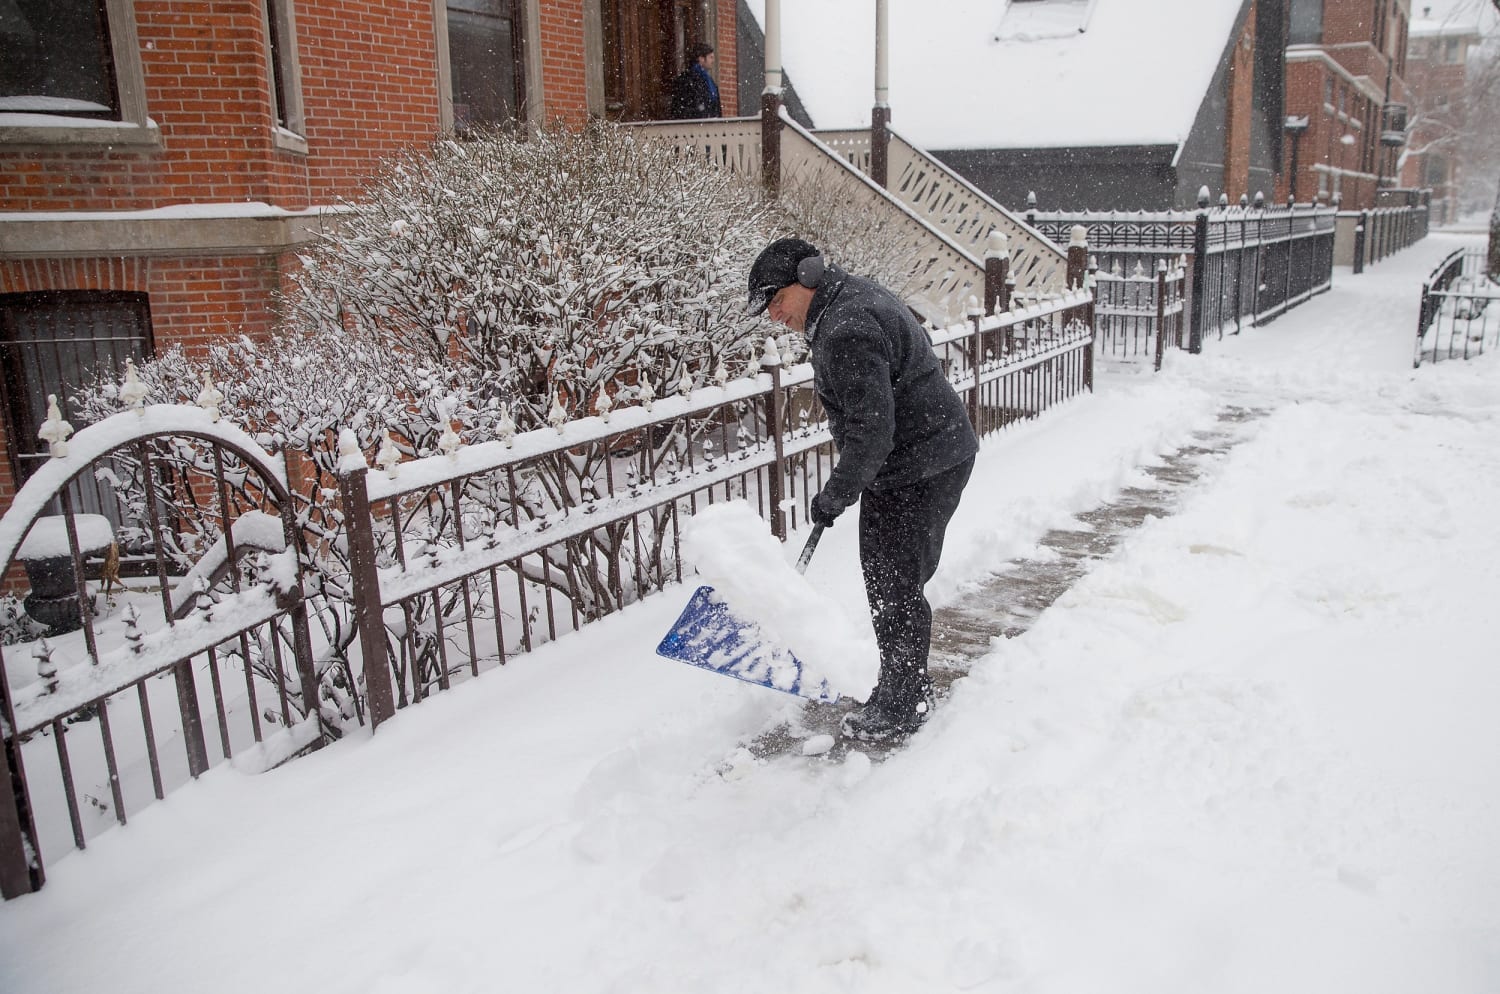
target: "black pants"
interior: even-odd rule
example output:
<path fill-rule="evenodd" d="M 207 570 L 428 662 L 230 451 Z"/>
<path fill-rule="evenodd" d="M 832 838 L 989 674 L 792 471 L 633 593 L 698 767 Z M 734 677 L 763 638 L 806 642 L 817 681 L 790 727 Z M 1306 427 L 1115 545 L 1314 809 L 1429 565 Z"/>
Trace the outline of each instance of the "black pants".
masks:
<path fill-rule="evenodd" d="M 957 507 L 974 465 L 973 456 L 953 468 L 909 486 L 890 490 L 867 490 L 861 495 L 859 525 L 861 564 L 881 659 L 881 677 L 875 696 L 900 709 L 915 708 L 926 686 L 932 615 L 923 588 L 937 570 L 947 525 Z"/>

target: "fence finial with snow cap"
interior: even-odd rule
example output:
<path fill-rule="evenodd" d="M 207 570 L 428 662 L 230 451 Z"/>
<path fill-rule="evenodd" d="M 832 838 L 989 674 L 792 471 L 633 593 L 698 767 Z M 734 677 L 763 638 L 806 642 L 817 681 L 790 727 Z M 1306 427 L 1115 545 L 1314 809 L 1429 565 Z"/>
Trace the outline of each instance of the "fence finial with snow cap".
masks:
<path fill-rule="evenodd" d="M 376 455 L 376 465 L 391 478 L 395 478 L 401 459 L 401 455 L 394 443 L 390 430 L 385 430 L 382 435 L 382 440 Z"/>
<path fill-rule="evenodd" d="M 119 392 L 120 400 L 130 408 L 144 415 L 144 401 L 149 392 L 149 388 L 139 380 L 133 358 L 127 358 L 125 380 Z"/>
<path fill-rule="evenodd" d="M 50 455 L 54 458 L 64 458 L 68 452 L 66 440 L 74 432 L 71 424 L 62 417 L 55 394 L 48 394 L 47 418 L 38 431 L 38 439 L 48 443 Z"/>
<path fill-rule="evenodd" d="M 782 362 L 775 336 L 768 336 L 766 340 L 762 358 L 762 366 L 780 366 Z"/>
<path fill-rule="evenodd" d="M 989 236 L 985 258 L 1009 259 L 1008 237 L 1002 232 L 992 229 Z"/>
<path fill-rule="evenodd" d="M 213 383 L 209 371 L 205 370 L 202 375 L 203 388 L 195 400 L 198 406 L 208 412 L 211 422 L 219 422 L 221 415 L 218 407 L 224 401 L 224 395 Z"/>
<path fill-rule="evenodd" d="M 346 473 L 369 468 L 355 432 L 351 429 L 346 427 L 339 431 L 337 450 L 339 457 L 339 471 Z"/>

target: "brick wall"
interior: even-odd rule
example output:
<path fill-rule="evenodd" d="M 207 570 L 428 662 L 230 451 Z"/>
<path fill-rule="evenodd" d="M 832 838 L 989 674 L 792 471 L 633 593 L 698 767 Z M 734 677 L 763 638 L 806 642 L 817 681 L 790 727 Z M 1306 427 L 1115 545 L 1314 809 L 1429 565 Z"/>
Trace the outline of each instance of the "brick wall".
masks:
<path fill-rule="evenodd" d="M 1253 4 L 1231 58 L 1228 80 L 1223 190 L 1231 202 L 1237 202 L 1242 194 L 1248 194 L 1254 108 L 1254 79 L 1256 28 L 1255 10 Z"/>
<path fill-rule="evenodd" d="M 736 30 L 736 3 L 732 0 L 717 0 L 717 36 L 715 40 L 715 75 L 720 84 L 721 110 L 725 117 L 739 116 L 742 112 L 738 105 L 738 88 L 734 81 L 738 80 L 738 68 Z"/>
<path fill-rule="evenodd" d="M 296 169 L 282 169 L 282 179 L 292 187 L 279 192 L 295 200 L 287 206 L 325 203 L 354 191 L 374 172 L 380 160 L 401 149 L 428 142 L 439 129 L 439 89 L 432 0 L 298 0 L 297 27 L 308 153 L 306 187 L 298 198 Z M 295 162 L 297 157 L 281 152 L 282 162 Z"/>
<path fill-rule="evenodd" d="M 392 151 L 428 140 L 438 130 L 438 86 L 431 0 L 325 0 L 295 5 L 307 155 L 276 147 L 262 3 L 206 4 L 181 0 L 142 1 L 135 4 L 148 113 L 161 129 L 160 148 L 122 151 L 97 147 L 0 148 L 0 210 L 146 209 L 182 202 L 264 201 L 295 210 L 349 193 Z"/>
<path fill-rule="evenodd" d="M 540 0 L 539 7 L 545 122 L 558 122 L 570 127 L 579 127 L 587 121 L 588 113 L 585 83 L 585 54 L 583 34 L 583 0 Z"/>

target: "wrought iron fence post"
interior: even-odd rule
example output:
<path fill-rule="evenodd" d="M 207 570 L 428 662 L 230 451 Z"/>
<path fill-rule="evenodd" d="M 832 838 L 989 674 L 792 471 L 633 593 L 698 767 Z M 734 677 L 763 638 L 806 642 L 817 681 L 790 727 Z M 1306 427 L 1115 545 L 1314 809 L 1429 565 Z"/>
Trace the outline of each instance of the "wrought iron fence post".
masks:
<path fill-rule="evenodd" d="M 1156 298 L 1156 336 L 1154 369 L 1159 372 L 1162 367 L 1164 356 L 1164 347 L 1166 331 L 1165 321 L 1166 313 L 1166 289 L 1167 265 L 1165 260 L 1159 259 L 1157 265 Z"/>
<path fill-rule="evenodd" d="M 980 366 L 982 359 L 982 334 L 980 329 L 983 313 L 974 297 L 969 297 L 970 305 L 967 312 L 972 328 L 972 336 L 969 350 L 971 371 L 973 381 L 967 404 L 969 420 L 975 432 L 979 434 L 980 402 Z"/>
<path fill-rule="evenodd" d="M 3 770 L 6 789 L 0 790 L 0 897 L 8 900 L 40 889 L 45 879 L 41 859 L 35 856 L 39 848 L 24 769 L 20 741 L 8 733 L 17 727 L 6 676 L 0 671 L 0 717 L 4 724 L 3 746 L 6 762 Z"/>
<path fill-rule="evenodd" d="M 784 431 L 785 414 L 781 375 L 781 361 L 773 338 L 769 338 L 762 360 L 762 369 L 770 374 L 771 388 L 767 416 L 767 430 L 773 445 L 774 461 L 770 471 L 769 487 L 771 503 L 771 524 L 773 534 L 780 540 L 785 541 L 788 533 L 787 518 L 783 505 L 785 497 L 785 481 L 789 475 L 789 468 L 786 463 Z"/>
<path fill-rule="evenodd" d="M 1363 273 L 1366 235 L 1366 225 L 1368 218 L 1368 211 L 1361 211 L 1355 227 L 1354 238 L 1353 263 L 1353 273 L 1357 275 Z"/>
<path fill-rule="evenodd" d="M 394 716 L 394 700 L 377 570 L 372 518 L 367 486 L 367 467 L 358 467 L 338 473 L 340 497 L 349 548 L 355 620 L 359 632 L 369 714 L 372 732 L 383 721 Z"/>
<path fill-rule="evenodd" d="M 1291 291 L 1293 274 L 1295 264 L 1294 253 L 1296 242 L 1296 222 L 1295 213 L 1296 205 L 1295 201 L 1289 198 L 1288 203 L 1288 231 L 1286 256 L 1287 260 L 1285 279 L 1284 284 L 1283 311 L 1291 310 L 1292 304 L 1292 295 Z M 1311 209 L 1317 210 L 1314 204 Z"/>
<path fill-rule="evenodd" d="M 1201 354 L 1203 332 L 1205 287 L 1209 217 L 1207 208 L 1208 202 L 1206 186 L 1200 193 L 1198 204 L 1199 208 L 1195 218 L 1193 279 L 1191 303 L 1189 338 L 1189 351 L 1194 354 Z"/>
<path fill-rule="evenodd" d="M 1009 304 L 1006 282 L 1009 274 L 1009 257 L 1006 235 L 992 230 L 985 256 L 984 312 L 991 315 L 1008 310 Z"/>
<path fill-rule="evenodd" d="M 1066 257 L 1066 288 L 1071 291 L 1082 288 L 1087 268 L 1088 255 L 1087 238 L 1087 228 L 1082 224 L 1072 226 Z"/>

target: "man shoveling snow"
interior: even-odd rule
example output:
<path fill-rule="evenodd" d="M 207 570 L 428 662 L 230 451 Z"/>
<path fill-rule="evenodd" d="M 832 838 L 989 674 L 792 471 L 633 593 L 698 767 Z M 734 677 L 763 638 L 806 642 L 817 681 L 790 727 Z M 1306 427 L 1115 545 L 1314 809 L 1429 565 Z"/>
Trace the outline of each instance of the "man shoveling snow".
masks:
<path fill-rule="evenodd" d="M 938 567 L 945 532 L 972 470 L 979 444 L 962 402 L 947 379 L 926 335 L 904 303 L 874 282 L 826 264 L 816 247 L 790 237 L 770 243 L 755 260 L 749 276 L 749 308 L 805 335 L 810 345 L 816 390 L 827 414 L 839 461 L 820 492 L 812 500 L 810 515 L 815 524 L 830 528 L 846 508 L 858 501 L 861 565 L 880 656 L 879 680 L 863 706 L 843 719 L 844 734 L 871 742 L 910 735 L 927 719 L 933 702 L 927 670 L 932 612 L 922 589 Z"/>

